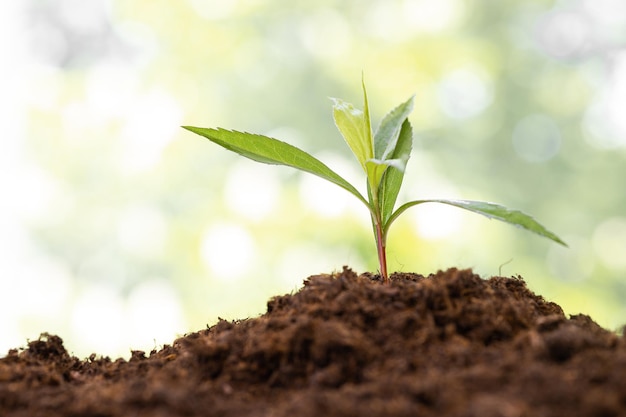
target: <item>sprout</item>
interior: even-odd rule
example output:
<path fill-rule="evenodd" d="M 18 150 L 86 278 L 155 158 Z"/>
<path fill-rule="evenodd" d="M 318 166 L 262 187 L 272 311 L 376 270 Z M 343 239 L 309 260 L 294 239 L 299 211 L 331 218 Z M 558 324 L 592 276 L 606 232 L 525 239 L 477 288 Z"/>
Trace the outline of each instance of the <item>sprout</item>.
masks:
<path fill-rule="evenodd" d="M 413 108 L 414 96 L 392 110 L 384 117 L 376 131 L 372 132 L 367 93 L 363 81 L 364 109 L 360 110 L 340 99 L 333 98 L 333 116 L 337 127 L 365 173 L 367 182 L 367 199 L 355 187 L 322 162 L 306 152 L 292 145 L 266 136 L 229 130 L 183 126 L 188 130 L 198 134 L 229 150 L 261 163 L 289 166 L 321 177 L 341 187 L 352 194 L 364 204 L 370 212 L 380 268 L 380 273 L 384 282 L 389 282 L 386 255 L 386 242 L 390 226 L 407 209 L 416 205 L 430 202 L 450 205 L 464 209 L 526 229 L 566 246 L 562 240 L 528 215 L 494 203 L 465 200 L 431 199 L 410 201 L 395 208 L 398 194 L 403 180 L 405 169 L 411 153 L 413 137 L 412 130 L 408 117 Z"/>

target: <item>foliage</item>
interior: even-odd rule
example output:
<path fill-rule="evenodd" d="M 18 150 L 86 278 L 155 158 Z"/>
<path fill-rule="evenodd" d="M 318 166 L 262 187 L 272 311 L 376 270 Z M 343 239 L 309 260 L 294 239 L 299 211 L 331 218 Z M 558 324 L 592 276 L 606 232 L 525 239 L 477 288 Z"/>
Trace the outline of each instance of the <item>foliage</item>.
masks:
<path fill-rule="evenodd" d="M 436 199 L 416 200 L 405 203 L 394 211 L 396 202 L 412 147 L 412 129 L 408 116 L 413 107 L 413 97 L 393 109 L 384 117 L 374 134 L 372 130 L 366 87 L 363 81 L 364 110 L 360 110 L 340 99 L 333 98 L 333 112 L 335 123 L 366 175 L 367 181 L 367 199 L 351 184 L 323 163 L 308 153 L 294 146 L 276 139 L 261 135 L 228 130 L 183 126 L 188 130 L 198 134 L 229 150 L 261 163 L 289 166 L 321 177 L 345 189 L 366 205 L 370 213 L 375 237 L 381 274 L 384 281 L 388 281 L 386 254 L 386 240 L 390 226 L 406 209 L 419 204 L 431 202 L 445 204 L 461 208 L 529 230 L 565 246 L 560 238 L 526 214 L 497 204 L 477 201 Z"/>

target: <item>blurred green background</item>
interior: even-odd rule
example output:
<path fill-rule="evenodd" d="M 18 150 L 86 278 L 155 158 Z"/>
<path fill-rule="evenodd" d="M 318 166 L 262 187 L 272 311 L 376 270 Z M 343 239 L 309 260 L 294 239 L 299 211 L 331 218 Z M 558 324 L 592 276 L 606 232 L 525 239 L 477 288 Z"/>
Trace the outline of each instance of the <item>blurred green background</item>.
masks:
<path fill-rule="evenodd" d="M 425 205 L 408 212 L 392 227 L 389 239 L 390 269 L 426 274 L 450 267 L 472 268 L 484 277 L 522 275 L 532 290 L 561 305 L 570 314 L 583 312 L 612 330 L 626 323 L 626 56 L 626 3 L 620 0 L 536 1 L 436 0 L 283 1 L 270 0 L 3 0 L 0 6 L 0 126 L 2 134 L 0 153 L 0 352 L 22 345 L 45 331 L 60 334 L 73 354 L 130 355 L 130 348 L 151 350 L 186 332 L 202 329 L 218 320 L 254 317 L 264 312 L 267 298 L 297 290 L 308 275 L 333 272 L 348 264 L 358 272 L 376 271 L 376 256 L 367 212 L 350 194 L 315 177 L 242 159 L 178 127 L 183 124 L 239 129 L 273 136 L 308 150 L 348 178 L 361 181 L 358 165 L 333 125 L 329 96 L 342 98 L 361 107 L 360 78 L 364 71 L 375 125 L 390 108 L 416 93 L 416 108 L 411 117 L 416 140 L 400 200 L 446 197 L 493 201 L 528 212 L 570 244 L 569 250 L 529 233 L 447 206 Z"/>

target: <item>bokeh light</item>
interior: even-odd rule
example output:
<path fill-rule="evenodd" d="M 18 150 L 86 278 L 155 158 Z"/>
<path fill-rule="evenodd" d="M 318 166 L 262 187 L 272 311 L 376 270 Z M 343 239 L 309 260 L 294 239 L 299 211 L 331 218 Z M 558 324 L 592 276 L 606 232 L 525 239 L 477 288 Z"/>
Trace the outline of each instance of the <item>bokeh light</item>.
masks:
<path fill-rule="evenodd" d="M 254 262 L 258 251 L 254 239 L 250 233 L 244 228 L 235 224 L 223 223 L 218 223 L 211 226 L 204 234 L 201 249 L 202 258 L 207 268 L 216 279 L 222 279 L 234 284 L 236 280 L 253 271 L 255 265 Z"/>
<path fill-rule="evenodd" d="M 550 118 L 543 115 L 531 115 L 525 117 L 516 124 L 513 131 L 512 140 L 516 153 L 523 159 L 529 162 L 544 162 L 549 160 L 558 154 L 562 142 L 560 130 Z"/>

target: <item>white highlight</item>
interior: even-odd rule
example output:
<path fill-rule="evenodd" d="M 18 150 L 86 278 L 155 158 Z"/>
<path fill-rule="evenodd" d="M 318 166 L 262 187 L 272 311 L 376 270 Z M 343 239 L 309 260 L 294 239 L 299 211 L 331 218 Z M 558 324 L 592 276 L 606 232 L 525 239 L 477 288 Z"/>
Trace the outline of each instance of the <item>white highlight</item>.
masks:
<path fill-rule="evenodd" d="M 157 257 L 162 255 L 167 237 L 167 224 L 162 213 L 156 208 L 146 205 L 136 205 L 128 208 L 121 214 L 117 226 L 117 236 L 121 246 L 124 250 L 136 255 L 147 257 Z"/>
<path fill-rule="evenodd" d="M 596 255 L 601 261 L 605 265 L 609 268 L 622 271 L 626 271 L 626 217 L 613 217 L 603 222 L 595 228 L 592 237 L 592 246 Z"/>
<path fill-rule="evenodd" d="M 300 31 L 300 36 L 305 47 L 314 55 L 324 58 L 336 58 L 347 52 L 351 45 L 351 38 L 350 28 L 344 17 L 340 14 L 332 9 L 327 8 L 316 12 L 311 16 L 306 18 L 302 24 Z"/>
<path fill-rule="evenodd" d="M 463 19 L 465 12 L 464 3 L 458 0 L 442 0 L 438 1 L 418 0 L 405 0 L 400 2 L 379 1 L 368 7 L 364 24 L 367 28 L 368 33 L 372 33 L 376 36 L 390 42 L 397 42 L 423 33 L 434 34 L 451 30 L 459 24 Z"/>
<path fill-rule="evenodd" d="M 299 189 L 299 193 L 302 203 L 307 209 L 311 209 L 316 214 L 322 217 L 329 218 L 335 218 L 345 214 L 350 208 L 354 212 L 367 213 L 367 208 L 357 198 L 347 191 L 337 185 L 319 177 L 308 174 L 302 174 Z M 351 163 L 342 157 L 325 153 L 321 153 L 315 156 L 351 184 L 361 184 L 364 180 L 365 174 L 360 174 L 353 166 L 357 166 L 356 162 Z"/>
<path fill-rule="evenodd" d="M 460 209 L 448 205 L 436 203 L 427 203 L 408 210 L 413 210 L 412 219 L 417 232 L 419 236 L 425 239 L 432 240 L 442 239 L 458 232 L 462 225 L 462 219 Z"/>
<path fill-rule="evenodd" d="M 181 305 L 172 286 L 166 281 L 159 279 L 150 279 L 142 282 L 133 289 L 126 301 L 128 340 L 134 349 L 150 350 L 155 347 L 155 341 L 160 344 L 169 343 L 184 329 L 184 320 Z"/>
<path fill-rule="evenodd" d="M 538 41 L 547 53 L 558 58 L 566 58 L 574 56 L 582 51 L 587 45 L 592 34 L 592 30 L 586 17 L 574 11 L 559 11 L 547 15 L 538 25 Z"/>
<path fill-rule="evenodd" d="M 216 20 L 225 19 L 234 14 L 239 2 L 236 0 L 221 1 L 221 0 L 214 1 L 196 0 L 188 0 L 195 11 L 198 15 L 207 20 Z"/>
<path fill-rule="evenodd" d="M 79 346 L 80 352 L 73 352 L 79 356 L 105 352 L 112 355 L 127 355 L 131 349 L 152 350 L 158 343 L 167 343 L 174 339 L 177 333 L 184 331 L 184 319 L 181 306 L 172 287 L 165 281 L 158 279 L 152 279 L 143 282 L 134 288 L 126 300 L 122 297 L 118 289 L 106 284 L 91 284 L 80 290 L 74 301 L 71 318 L 71 339 Z"/>
<path fill-rule="evenodd" d="M 435 1 L 425 0 L 405 0 L 403 4 L 403 16 L 406 23 L 413 31 L 417 30 L 428 33 L 436 33 L 441 32 L 456 25 L 461 20 L 464 10 L 463 3 L 457 0 L 439 0 Z"/>
<path fill-rule="evenodd" d="M 588 110 L 584 121 L 584 125 L 590 134 L 588 140 L 594 147 L 602 149 L 612 149 L 626 146 L 626 119 L 624 116 L 624 109 L 626 105 L 626 52 L 615 53 L 613 57 L 614 66 L 611 77 L 604 89 L 596 98 Z"/>
<path fill-rule="evenodd" d="M 581 3 L 582 8 L 587 15 L 593 20 L 596 25 L 614 30 L 618 33 L 620 33 L 624 23 L 626 23 L 626 3 L 622 0 L 582 0 Z"/>
<path fill-rule="evenodd" d="M 201 256 L 206 266 L 213 274 L 216 279 L 229 281 L 241 278 L 253 268 L 257 254 L 257 249 L 253 237 L 247 230 L 240 226 L 228 223 L 218 223 L 213 225 L 205 232 L 201 246 Z"/>
<path fill-rule="evenodd" d="M 483 70 L 468 67 L 454 70 L 447 74 L 439 85 L 438 92 L 438 99 L 440 107 L 446 115 L 454 119 L 467 119 L 478 115 L 491 104 L 493 97 L 493 88 Z"/>
<path fill-rule="evenodd" d="M 155 90 L 139 98 L 130 109 L 130 113 L 121 132 L 123 147 L 122 164 L 129 173 L 141 172 L 151 168 L 159 162 L 163 151 L 179 131 L 182 120 L 182 109 L 173 97 L 163 91 Z"/>
<path fill-rule="evenodd" d="M 280 186 L 279 181 L 271 168 L 261 167 L 251 164 L 248 160 L 236 165 L 228 174 L 225 186 L 225 202 L 230 211 L 234 212 L 250 220 L 259 221 L 265 218 L 275 210 L 280 194 Z"/>
<path fill-rule="evenodd" d="M 80 340 L 81 347 L 87 351 L 100 352 L 119 352 L 125 348 L 130 348 L 130 346 L 124 346 L 124 303 L 119 293 L 111 287 L 106 285 L 92 284 L 82 290 L 78 295 L 74 305 L 72 316 L 72 331 L 74 340 Z"/>

